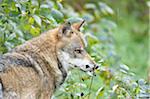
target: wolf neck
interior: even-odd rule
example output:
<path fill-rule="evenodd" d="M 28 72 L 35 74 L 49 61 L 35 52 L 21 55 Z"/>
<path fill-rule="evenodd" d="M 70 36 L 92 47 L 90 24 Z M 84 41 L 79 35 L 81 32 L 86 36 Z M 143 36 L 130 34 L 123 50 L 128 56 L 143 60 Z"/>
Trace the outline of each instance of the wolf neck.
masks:
<path fill-rule="evenodd" d="M 58 67 L 60 70 L 62 74 L 62 82 L 61 80 L 60 85 L 63 84 L 63 83 L 65 80 L 67 76 L 67 72 L 60 61 L 59 60 L 57 57 L 58 65 Z"/>

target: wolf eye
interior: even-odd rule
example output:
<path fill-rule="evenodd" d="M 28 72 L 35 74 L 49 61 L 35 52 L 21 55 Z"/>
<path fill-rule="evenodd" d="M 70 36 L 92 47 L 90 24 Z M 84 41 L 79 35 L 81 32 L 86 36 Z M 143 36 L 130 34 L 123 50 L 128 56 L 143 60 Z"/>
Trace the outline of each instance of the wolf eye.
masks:
<path fill-rule="evenodd" d="M 83 53 L 82 52 L 82 50 L 80 49 L 76 49 L 75 52 L 79 54 Z"/>

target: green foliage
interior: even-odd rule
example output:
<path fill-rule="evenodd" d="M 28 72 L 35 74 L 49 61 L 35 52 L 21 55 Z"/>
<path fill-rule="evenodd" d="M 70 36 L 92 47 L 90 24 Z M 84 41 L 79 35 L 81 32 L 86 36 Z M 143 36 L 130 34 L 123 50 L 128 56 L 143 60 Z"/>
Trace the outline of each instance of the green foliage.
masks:
<path fill-rule="evenodd" d="M 116 44 L 115 38 L 120 39 L 114 36 L 114 32 L 116 31 L 118 25 L 112 18 L 117 16 L 115 16 L 115 11 L 105 3 L 96 1 L 96 3 L 89 2 L 82 5 L 83 7 L 80 12 L 76 12 L 73 6 L 64 1 L 60 2 L 61 0 L 57 1 L 43 0 L 44 1 L 38 0 L 2 0 L 0 3 L 0 53 L 4 53 L 18 45 L 23 43 L 27 40 L 39 35 L 46 30 L 51 29 L 57 26 L 62 23 L 66 20 L 72 22 L 72 23 L 77 22 L 83 19 L 89 24 L 83 28 L 84 35 L 87 41 L 88 41 L 88 45 L 87 50 L 94 59 L 100 65 L 100 69 L 96 70 L 93 75 L 89 75 L 78 70 L 72 70 L 69 75 L 68 79 L 66 81 L 56 92 L 53 98 L 64 99 L 77 99 L 81 98 L 86 99 L 118 99 L 135 98 L 150 97 L 149 95 L 150 91 L 150 87 L 147 81 L 143 79 L 138 80 L 136 74 L 132 72 L 132 68 L 130 68 L 121 61 L 120 57 L 116 51 Z"/>

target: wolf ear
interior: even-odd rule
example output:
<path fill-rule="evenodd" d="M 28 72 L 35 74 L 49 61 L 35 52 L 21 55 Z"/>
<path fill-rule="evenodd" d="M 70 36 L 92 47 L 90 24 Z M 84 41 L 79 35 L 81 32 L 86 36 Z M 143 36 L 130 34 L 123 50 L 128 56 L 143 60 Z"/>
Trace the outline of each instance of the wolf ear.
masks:
<path fill-rule="evenodd" d="M 83 21 L 73 24 L 73 26 L 76 30 L 80 31 L 80 28 L 84 25 L 85 21 L 84 19 Z"/>
<path fill-rule="evenodd" d="M 71 23 L 69 22 L 65 22 L 64 24 L 59 27 L 59 34 L 58 35 L 60 36 L 67 35 L 67 33 L 70 29 L 71 31 Z"/>

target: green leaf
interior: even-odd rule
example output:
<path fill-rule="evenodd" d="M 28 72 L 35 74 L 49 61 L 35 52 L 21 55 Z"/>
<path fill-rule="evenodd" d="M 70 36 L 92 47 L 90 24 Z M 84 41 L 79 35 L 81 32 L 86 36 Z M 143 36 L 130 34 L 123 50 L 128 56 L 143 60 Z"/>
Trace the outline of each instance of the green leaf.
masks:
<path fill-rule="evenodd" d="M 68 18 L 67 21 L 73 23 L 80 22 L 84 19 L 77 17 L 70 17 L 72 18 Z"/>
<path fill-rule="evenodd" d="M 94 20 L 94 16 L 91 14 L 86 13 L 86 14 L 83 15 L 83 19 L 89 22 L 95 21 Z"/>
<path fill-rule="evenodd" d="M 7 40 L 11 40 L 15 38 L 17 36 L 15 35 L 17 34 L 14 33 L 10 34 L 8 38 L 7 39 Z"/>
<path fill-rule="evenodd" d="M 30 17 L 28 21 L 29 24 L 33 24 L 34 22 L 34 18 L 32 17 Z"/>
<path fill-rule="evenodd" d="M 31 26 L 30 33 L 33 35 L 31 36 L 35 36 L 34 37 L 39 35 L 40 33 L 40 29 L 33 26 Z"/>
<path fill-rule="evenodd" d="M 123 64 L 122 65 L 121 63 L 120 68 L 126 71 L 129 71 L 129 67 L 127 65 Z"/>
<path fill-rule="evenodd" d="M 145 80 L 143 79 L 139 79 L 138 82 L 139 85 L 144 85 L 145 84 Z"/>
<path fill-rule="evenodd" d="M 101 10 L 103 14 L 109 14 L 113 15 L 114 13 L 114 11 L 106 4 L 102 2 L 99 2 L 98 4 L 100 8 L 100 10 Z"/>
<path fill-rule="evenodd" d="M 122 69 L 120 69 L 120 72 L 127 74 L 127 71 L 126 71 Z"/>
<path fill-rule="evenodd" d="M 104 95 L 104 87 L 101 87 L 97 90 L 96 95 L 96 99 L 98 99 Z"/>
<path fill-rule="evenodd" d="M 93 3 L 87 3 L 86 5 L 85 3 L 85 8 L 88 9 L 96 9 L 96 5 Z"/>
<path fill-rule="evenodd" d="M 56 27 L 58 24 L 56 20 L 50 15 L 45 16 L 51 21 L 52 25 Z"/>
<path fill-rule="evenodd" d="M 112 88 L 113 92 L 115 92 L 115 90 L 119 87 L 118 83 L 116 86 L 115 84 Z"/>
<path fill-rule="evenodd" d="M 149 8 L 150 6 L 150 1 L 147 1 L 146 3 Z"/>
<path fill-rule="evenodd" d="M 55 9 L 52 9 L 51 14 L 55 19 L 55 20 L 59 21 L 63 20 L 64 15 L 59 11 Z"/>
<path fill-rule="evenodd" d="M 41 27 L 41 22 L 42 22 L 40 17 L 36 15 L 33 15 L 33 17 L 37 24 Z"/>
<path fill-rule="evenodd" d="M 58 7 L 61 11 L 63 9 L 63 5 L 59 2 L 57 2 Z"/>
<path fill-rule="evenodd" d="M 14 47 L 14 44 L 10 42 L 7 42 L 7 40 L 4 44 L 7 48 L 9 51 Z"/>
<path fill-rule="evenodd" d="M 39 7 L 42 8 L 49 8 L 49 5 L 45 4 L 43 4 Z"/>

